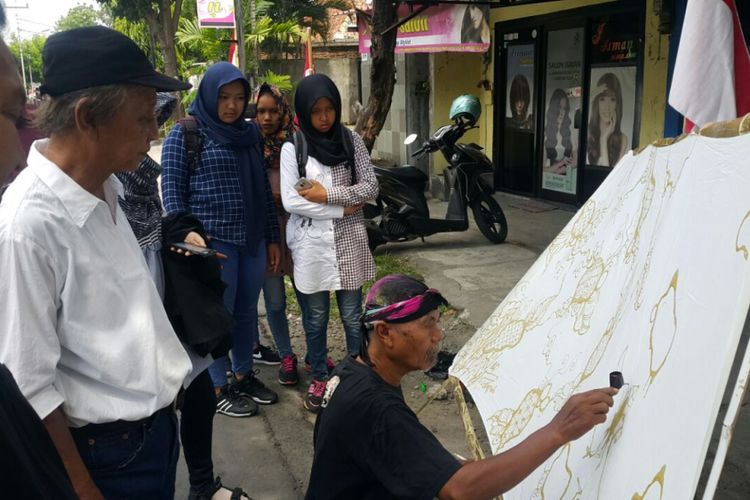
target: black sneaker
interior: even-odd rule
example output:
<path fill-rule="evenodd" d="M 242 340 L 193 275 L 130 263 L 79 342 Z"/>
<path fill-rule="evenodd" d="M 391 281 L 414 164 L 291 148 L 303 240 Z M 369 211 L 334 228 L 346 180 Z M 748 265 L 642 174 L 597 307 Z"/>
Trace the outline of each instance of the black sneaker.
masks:
<path fill-rule="evenodd" d="M 281 359 L 281 365 L 279 369 L 278 378 L 279 383 L 283 385 L 297 385 L 299 378 L 297 368 L 297 359 L 296 355 L 288 355 Z"/>
<path fill-rule="evenodd" d="M 279 354 L 269 347 L 258 344 L 253 353 L 254 362 L 257 363 L 269 365 L 278 365 L 282 362 Z"/>
<path fill-rule="evenodd" d="M 249 399 L 241 396 L 232 385 L 227 385 L 222 388 L 220 393 L 217 397 L 217 401 L 216 412 L 227 416 L 240 418 L 253 416 L 257 414 L 259 410 L 258 404 Z"/>
<path fill-rule="evenodd" d="M 249 373 L 242 380 L 238 380 L 235 378 L 231 384 L 240 395 L 251 398 L 255 403 L 268 405 L 276 403 L 278 399 L 278 395 L 273 391 L 269 389 L 256 377 L 254 373 Z"/>

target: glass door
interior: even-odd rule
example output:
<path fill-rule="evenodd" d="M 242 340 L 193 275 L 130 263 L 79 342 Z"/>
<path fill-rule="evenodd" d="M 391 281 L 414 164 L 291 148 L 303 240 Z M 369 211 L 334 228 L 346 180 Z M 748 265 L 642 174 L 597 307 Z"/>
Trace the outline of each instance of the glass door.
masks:
<path fill-rule="evenodd" d="M 494 157 L 498 159 L 495 180 L 496 187 L 508 191 L 533 195 L 535 188 L 535 154 L 537 105 L 536 92 L 539 86 L 536 67 L 538 54 L 537 29 L 530 28 L 525 30 L 506 32 L 496 31 L 496 40 L 503 41 L 496 44 L 497 50 L 496 81 L 502 83 L 495 95 L 496 124 Z"/>

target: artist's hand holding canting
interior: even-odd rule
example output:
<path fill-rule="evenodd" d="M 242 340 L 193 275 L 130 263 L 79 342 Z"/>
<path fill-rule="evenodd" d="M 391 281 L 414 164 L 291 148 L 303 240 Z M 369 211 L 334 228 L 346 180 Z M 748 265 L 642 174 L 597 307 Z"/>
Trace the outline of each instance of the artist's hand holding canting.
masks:
<path fill-rule="evenodd" d="M 586 433 L 596 425 L 605 422 L 607 413 L 614 403 L 613 396 L 617 394 L 617 389 L 607 387 L 573 395 L 569 399 L 558 413 L 547 426 L 558 438 L 560 446 L 577 439 Z"/>
<path fill-rule="evenodd" d="M 302 197 L 311 202 L 323 204 L 327 203 L 327 192 L 324 186 L 319 182 L 315 180 L 311 180 L 313 186 L 308 189 L 303 189 L 298 192 Z"/>

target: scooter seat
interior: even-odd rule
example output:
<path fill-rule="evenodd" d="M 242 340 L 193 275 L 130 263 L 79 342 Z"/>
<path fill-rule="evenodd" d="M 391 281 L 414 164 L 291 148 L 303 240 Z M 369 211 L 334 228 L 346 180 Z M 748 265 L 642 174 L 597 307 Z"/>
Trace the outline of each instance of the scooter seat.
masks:
<path fill-rule="evenodd" d="M 426 182 L 428 178 L 424 172 L 418 168 L 413 166 L 405 165 L 405 166 L 389 168 L 379 167 L 375 167 L 376 173 L 394 178 L 406 183 Z"/>

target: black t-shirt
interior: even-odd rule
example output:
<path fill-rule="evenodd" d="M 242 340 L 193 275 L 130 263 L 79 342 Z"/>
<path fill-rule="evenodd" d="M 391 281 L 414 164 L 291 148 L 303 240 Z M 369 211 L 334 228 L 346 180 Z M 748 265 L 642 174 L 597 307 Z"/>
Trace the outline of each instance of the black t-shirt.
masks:
<path fill-rule="evenodd" d="M 327 405 L 316 420 L 314 458 L 306 500 L 339 499 L 433 499 L 461 465 L 420 422 L 404 400 L 401 389 L 387 384 L 369 367 L 349 357 L 338 366 L 329 382 L 326 394 Z"/>

